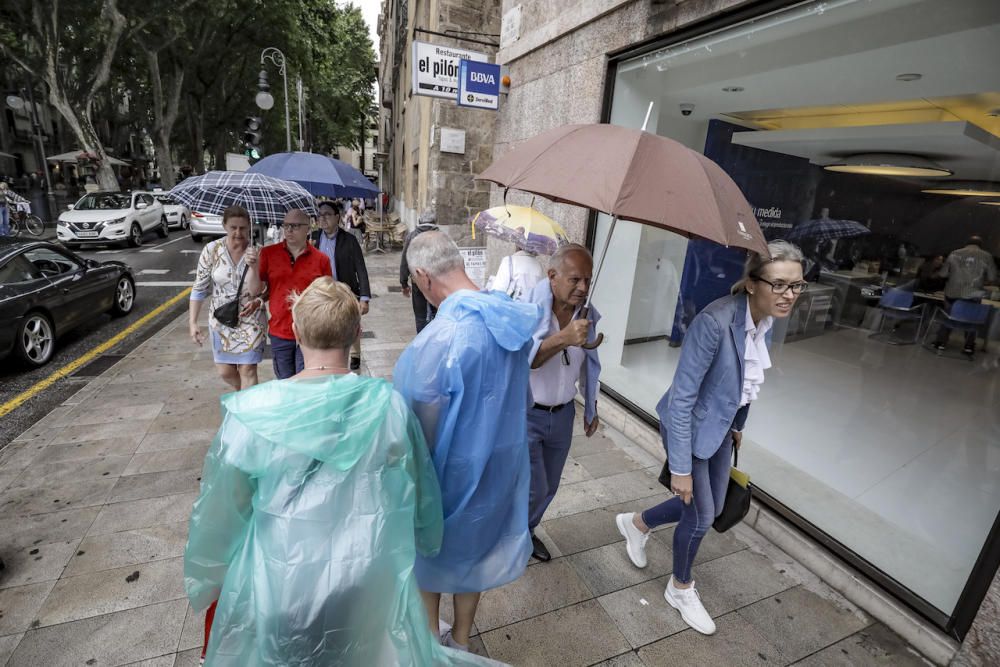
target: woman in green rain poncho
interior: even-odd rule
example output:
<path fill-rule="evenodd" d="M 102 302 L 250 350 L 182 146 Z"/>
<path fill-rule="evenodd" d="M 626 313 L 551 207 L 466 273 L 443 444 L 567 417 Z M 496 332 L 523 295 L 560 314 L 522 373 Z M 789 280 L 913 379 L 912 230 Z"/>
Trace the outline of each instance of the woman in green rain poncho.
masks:
<path fill-rule="evenodd" d="M 224 420 L 205 461 L 200 497 L 194 505 L 185 557 L 185 588 L 196 612 L 218 600 L 206 658 L 207 665 L 354 665 L 361 666 L 497 664 L 483 658 L 442 647 L 430 631 L 412 571 L 416 553 L 434 555 L 443 536 L 440 492 L 419 424 L 402 399 L 385 380 L 359 377 L 347 371 L 348 349 L 360 331 L 358 301 L 344 285 L 322 276 L 297 297 L 292 308 L 294 330 L 305 359 L 305 369 L 293 378 L 268 383 L 222 397 Z"/>

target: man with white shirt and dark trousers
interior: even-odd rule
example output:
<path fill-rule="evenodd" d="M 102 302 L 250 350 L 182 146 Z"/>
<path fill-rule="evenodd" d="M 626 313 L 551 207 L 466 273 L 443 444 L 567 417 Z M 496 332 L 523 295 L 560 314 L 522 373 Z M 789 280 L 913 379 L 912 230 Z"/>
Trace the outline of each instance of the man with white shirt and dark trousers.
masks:
<path fill-rule="evenodd" d="M 588 350 L 580 347 L 595 337 L 594 325 L 600 317 L 592 307 L 588 317 L 580 316 L 590 288 L 593 269 L 592 257 L 585 247 L 575 244 L 562 246 L 550 259 L 547 280 L 539 281 L 530 294 L 530 301 L 542 307 L 543 317 L 534 335 L 534 347 L 531 353 L 530 386 L 532 397 L 527 420 L 531 470 L 529 505 L 529 528 L 532 534 L 533 556 L 543 562 L 550 560 L 550 553 L 542 541 L 533 534 L 556 493 L 572 441 L 575 416 L 574 400 L 579 387 L 584 397 L 584 417 L 585 433 L 589 438 L 596 432 L 599 422 L 596 408 L 600 363 L 596 349 Z"/>
<path fill-rule="evenodd" d="M 361 247 L 355 236 L 341 228 L 341 207 L 338 201 L 324 201 L 317 205 L 319 229 L 313 232 L 311 239 L 314 246 L 328 257 L 330 261 L 334 280 L 345 283 L 359 300 L 360 311 L 363 316 L 368 313 L 371 295 L 369 279 Z M 352 343 L 350 357 L 350 370 L 359 370 L 361 363 L 361 344 L 360 337 Z"/>

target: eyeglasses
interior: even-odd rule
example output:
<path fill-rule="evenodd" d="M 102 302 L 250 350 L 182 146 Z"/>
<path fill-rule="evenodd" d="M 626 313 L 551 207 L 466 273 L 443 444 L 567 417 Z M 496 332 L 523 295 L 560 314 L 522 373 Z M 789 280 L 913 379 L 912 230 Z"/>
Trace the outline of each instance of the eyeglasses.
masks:
<path fill-rule="evenodd" d="M 752 279 L 768 284 L 771 288 L 772 293 L 780 295 L 783 294 L 790 289 L 794 295 L 800 295 L 809 287 L 807 282 L 786 283 L 780 282 L 777 283 L 769 281 L 758 276 L 751 276 Z"/>
<path fill-rule="evenodd" d="M 332 218 L 337 217 L 341 214 L 337 213 L 329 212 L 324 212 L 319 215 L 320 218 Z"/>
<path fill-rule="evenodd" d="M 295 230 L 303 227 L 307 227 L 310 225 L 303 223 L 283 223 L 280 227 L 284 230 Z"/>
<path fill-rule="evenodd" d="M 568 367 L 571 363 L 568 352 L 568 350 L 564 348 L 562 351 L 562 364 Z"/>

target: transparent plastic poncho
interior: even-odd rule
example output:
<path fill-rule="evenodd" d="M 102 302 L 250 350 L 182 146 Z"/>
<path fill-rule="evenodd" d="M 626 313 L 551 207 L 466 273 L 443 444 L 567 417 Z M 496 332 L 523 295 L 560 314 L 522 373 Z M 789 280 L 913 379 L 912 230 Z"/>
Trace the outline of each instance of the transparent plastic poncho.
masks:
<path fill-rule="evenodd" d="M 394 370 L 394 384 L 421 421 L 441 488 L 445 532 L 439 554 L 419 554 L 415 568 L 421 589 L 445 593 L 479 592 L 507 584 L 522 575 L 532 552 L 528 522 L 530 467 L 526 428 L 526 416 L 530 392 L 528 384 L 532 334 L 540 319 L 540 309 L 535 304 L 516 302 L 501 293 L 460 290 L 443 301 L 435 317 L 402 354 Z"/>
<path fill-rule="evenodd" d="M 416 553 L 435 554 L 439 548 L 442 531 L 440 492 L 420 427 L 399 394 L 386 381 L 352 376 L 276 381 L 222 397 L 224 420 L 205 461 L 200 497 L 194 506 L 185 558 L 185 586 L 193 608 L 198 611 L 219 600 L 207 654 L 207 665 L 433 665 L 498 664 L 481 658 L 442 647 L 430 631 L 413 574 Z"/>

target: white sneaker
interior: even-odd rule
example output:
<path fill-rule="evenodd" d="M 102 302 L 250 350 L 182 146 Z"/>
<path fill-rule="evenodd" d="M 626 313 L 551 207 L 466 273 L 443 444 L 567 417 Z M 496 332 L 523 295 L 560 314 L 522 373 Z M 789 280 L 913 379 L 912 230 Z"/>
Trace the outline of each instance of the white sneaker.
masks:
<path fill-rule="evenodd" d="M 716 625 L 702 604 L 700 597 L 692 582 L 692 587 L 685 589 L 675 588 L 672 576 L 664 592 L 664 599 L 673 607 L 679 611 L 684 621 L 696 631 L 705 635 L 713 635 L 716 631 Z"/>
<path fill-rule="evenodd" d="M 645 568 L 647 564 L 647 560 L 645 552 L 645 547 L 649 537 L 649 533 L 644 533 L 634 525 L 634 513 L 624 513 L 616 515 L 616 524 L 619 531 L 626 540 L 626 548 L 628 556 L 635 566 L 639 568 Z"/>

